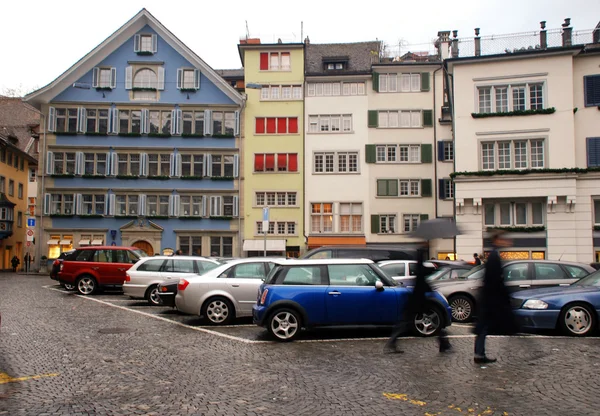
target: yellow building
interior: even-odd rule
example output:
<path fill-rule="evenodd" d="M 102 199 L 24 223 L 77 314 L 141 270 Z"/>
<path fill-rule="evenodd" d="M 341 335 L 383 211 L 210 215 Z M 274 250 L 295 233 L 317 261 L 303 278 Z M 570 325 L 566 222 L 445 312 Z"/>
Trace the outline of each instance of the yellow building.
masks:
<path fill-rule="evenodd" d="M 26 217 L 28 208 L 27 189 L 30 162 L 35 165 L 35 160 L 17 146 L 18 138 L 0 136 L 0 269 L 12 269 L 11 260 L 15 255 L 20 261 L 18 269 L 24 269 L 24 257 L 27 251 L 26 242 Z"/>
<path fill-rule="evenodd" d="M 245 39 L 240 42 L 239 51 L 244 68 L 247 99 L 244 118 L 245 138 L 243 145 L 243 175 L 244 241 L 243 248 L 245 256 L 262 256 L 265 250 L 271 255 L 286 255 L 297 257 L 305 244 L 303 217 L 304 196 L 303 183 L 304 116 L 303 112 L 304 44 L 289 43 L 261 44 L 259 39 Z M 263 210 L 269 206 L 269 225 L 263 230 Z M 267 242 L 264 241 L 264 230 L 267 235 Z"/>

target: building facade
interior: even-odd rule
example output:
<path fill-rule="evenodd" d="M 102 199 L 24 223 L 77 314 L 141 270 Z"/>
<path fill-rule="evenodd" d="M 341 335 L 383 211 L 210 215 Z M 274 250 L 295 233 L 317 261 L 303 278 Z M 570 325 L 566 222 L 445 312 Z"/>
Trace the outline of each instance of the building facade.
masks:
<path fill-rule="evenodd" d="M 239 173 L 240 122 L 243 99 L 238 92 L 144 9 L 102 43 L 49 85 L 27 96 L 26 100 L 45 114 L 43 154 L 40 167 L 42 180 L 38 195 L 42 206 L 41 255 L 54 259 L 62 252 L 77 246 L 92 245 L 121 245 L 138 247 L 150 254 L 168 254 L 180 248 L 186 254 L 211 255 L 228 257 L 240 254 L 241 217 L 239 213 L 240 189 Z"/>
<path fill-rule="evenodd" d="M 247 99 L 244 114 L 245 137 L 243 145 L 242 182 L 245 190 L 243 199 L 244 215 L 244 256 L 280 255 L 298 257 L 305 246 L 305 232 L 303 228 L 304 186 L 304 92 L 304 44 L 261 44 L 259 39 L 243 39 L 238 47 L 244 70 L 244 80 Z M 268 211 L 268 218 L 263 222 L 263 211 Z"/>

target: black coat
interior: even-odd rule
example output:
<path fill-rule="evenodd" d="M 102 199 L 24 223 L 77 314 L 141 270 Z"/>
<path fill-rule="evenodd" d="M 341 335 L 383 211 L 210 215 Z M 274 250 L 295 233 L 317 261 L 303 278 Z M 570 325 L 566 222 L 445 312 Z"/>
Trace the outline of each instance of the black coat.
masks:
<path fill-rule="evenodd" d="M 414 289 L 409 298 L 407 308 L 410 317 L 424 312 L 427 301 L 426 296 L 426 292 L 432 292 L 432 289 L 426 279 L 425 272 L 422 261 L 417 262 L 417 272 Z"/>
<path fill-rule="evenodd" d="M 493 251 L 488 258 L 485 268 L 485 274 L 483 280 L 483 285 L 478 302 L 479 307 L 478 320 L 475 330 L 475 334 L 480 334 L 485 327 L 487 327 L 487 334 L 506 335 L 510 335 L 519 332 L 519 326 L 513 313 L 510 303 L 510 296 L 508 291 L 504 284 L 502 270 L 502 266 L 500 257 L 497 251 Z"/>

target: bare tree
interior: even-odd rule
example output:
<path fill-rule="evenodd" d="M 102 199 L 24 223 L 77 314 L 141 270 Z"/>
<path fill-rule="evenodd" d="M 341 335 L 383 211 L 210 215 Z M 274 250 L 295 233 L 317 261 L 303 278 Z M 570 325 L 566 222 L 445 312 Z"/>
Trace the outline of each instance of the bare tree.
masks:
<path fill-rule="evenodd" d="M 0 95 L 8 97 L 22 97 L 33 91 L 37 90 L 38 86 L 37 85 L 31 88 L 25 88 L 21 82 L 17 87 L 12 88 L 6 87 L 1 90 Z"/>

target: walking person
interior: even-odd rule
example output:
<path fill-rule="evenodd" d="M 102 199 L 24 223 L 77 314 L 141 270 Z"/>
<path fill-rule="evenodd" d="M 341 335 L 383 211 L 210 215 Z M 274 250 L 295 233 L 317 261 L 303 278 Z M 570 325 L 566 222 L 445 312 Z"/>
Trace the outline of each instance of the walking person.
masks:
<path fill-rule="evenodd" d="M 512 241 L 506 237 L 502 231 L 498 230 L 491 236 L 491 242 L 493 249 L 487 259 L 480 298 L 477 304 L 479 305 L 478 320 L 474 331 L 476 335 L 474 349 L 474 363 L 485 364 L 496 362 L 496 358 L 487 357 L 485 348 L 486 336 L 491 334 L 498 335 L 512 335 L 519 331 L 518 325 L 510 304 L 510 296 L 503 280 L 501 260 L 498 249 L 512 246 Z"/>
<path fill-rule="evenodd" d="M 17 270 L 17 268 L 20 263 L 20 261 L 19 259 L 15 254 L 11 260 L 12 270 L 14 272 L 18 271 Z"/>
<path fill-rule="evenodd" d="M 31 257 L 29 252 L 27 252 L 24 257 L 24 261 L 25 271 L 27 274 L 30 270 Z"/>
<path fill-rule="evenodd" d="M 481 262 L 482 264 L 480 257 L 479 259 L 478 253 L 474 253 L 473 255 L 474 259 L 474 265 L 476 266 L 481 265 Z"/>

